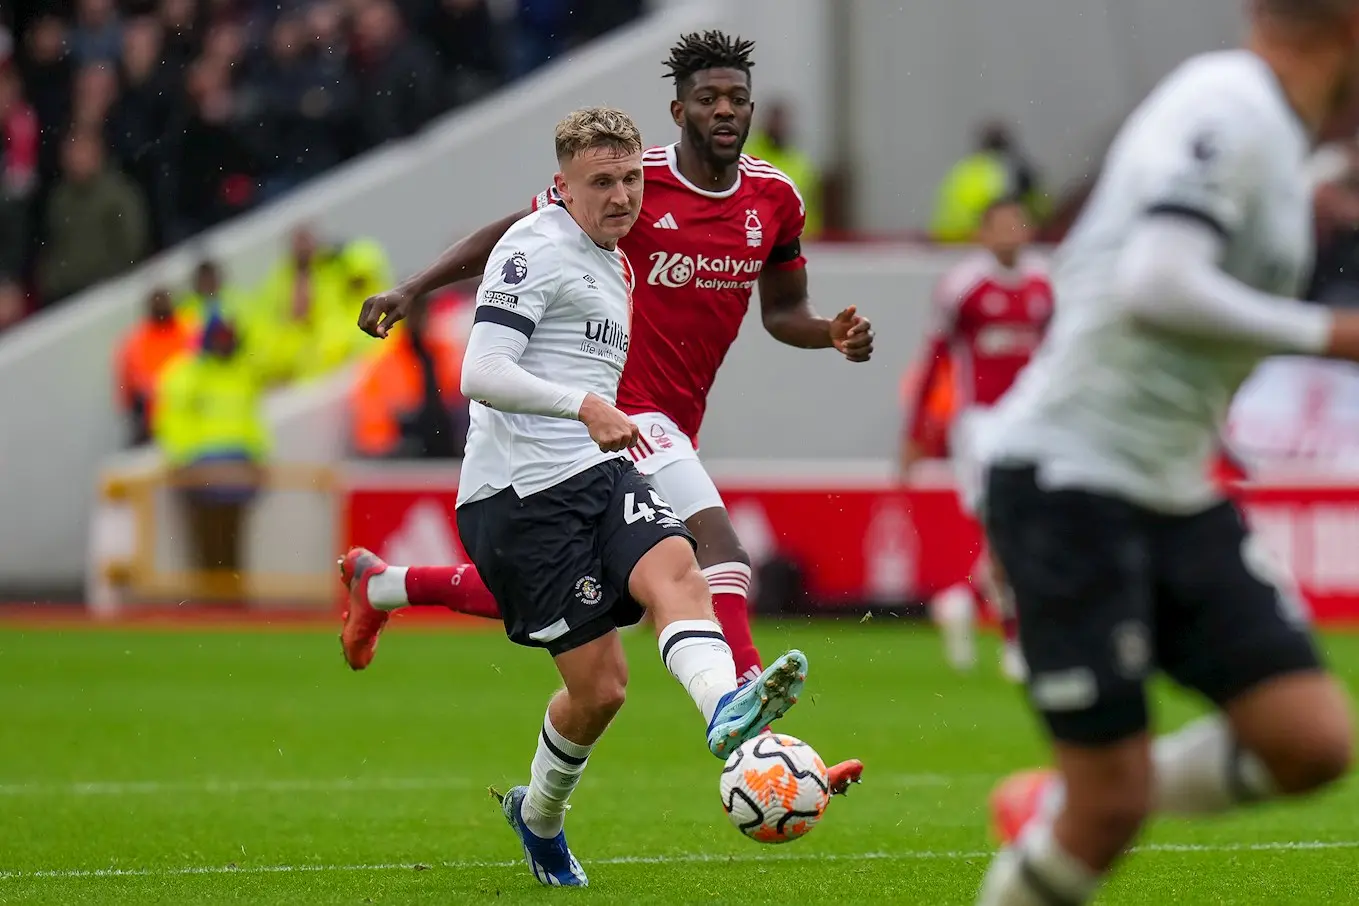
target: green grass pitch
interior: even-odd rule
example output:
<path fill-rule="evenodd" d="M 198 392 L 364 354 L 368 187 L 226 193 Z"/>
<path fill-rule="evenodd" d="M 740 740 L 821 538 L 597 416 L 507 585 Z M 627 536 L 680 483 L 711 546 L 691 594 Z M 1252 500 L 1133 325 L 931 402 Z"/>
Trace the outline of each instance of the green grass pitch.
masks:
<path fill-rule="evenodd" d="M 343 666 L 334 631 L 0 630 L 0 904 L 321 904 L 494 903 L 971 904 L 991 852 L 984 800 L 997 777 L 1042 760 L 1042 742 L 1018 692 L 1001 681 L 991 657 L 966 678 L 947 671 L 932 633 L 899 620 L 866 623 L 759 623 L 756 634 L 767 655 L 796 644 L 811 657 L 808 694 L 780 727 L 814 744 L 827 761 L 860 756 L 867 765 L 864 784 L 832 806 L 811 836 L 784 846 L 763 846 L 742 838 L 726 821 L 716 796 L 720 763 L 705 751 L 698 712 L 659 665 L 653 639 L 639 629 L 627 638 L 633 667 L 629 703 L 593 757 L 568 817 L 569 839 L 592 879 L 587 891 L 539 888 L 486 789 L 524 781 L 553 675 L 547 656 L 513 647 L 496 631 L 461 633 L 393 623 L 372 669 L 355 675 Z M 1347 784 L 1322 798 L 1208 822 L 1159 822 L 1098 901 L 1110 904 L 1359 904 L 1359 793 Z M 1329 655 L 1351 684 L 1359 677 L 1359 637 L 1331 636 Z M 1157 710 L 1163 728 L 1178 725 L 1197 711 L 1193 702 L 1165 691 Z"/>

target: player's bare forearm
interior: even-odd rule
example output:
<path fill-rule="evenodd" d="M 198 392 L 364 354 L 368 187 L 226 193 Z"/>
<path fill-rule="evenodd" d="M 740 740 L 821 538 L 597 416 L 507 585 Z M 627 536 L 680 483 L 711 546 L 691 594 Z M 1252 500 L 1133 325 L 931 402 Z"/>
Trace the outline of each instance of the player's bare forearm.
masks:
<path fill-rule="evenodd" d="M 495 245 L 512 224 L 528 215 L 530 211 L 526 209 L 491 223 L 473 232 L 452 245 L 429 266 L 408 278 L 397 287 L 399 291 L 412 296 L 417 296 L 437 290 L 456 282 L 480 277 Z"/>
<path fill-rule="evenodd" d="M 372 336 L 385 338 L 393 326 L 405 318 L 414 302 L 422 296 L 456 282 L 481 276 L 487 261 L 497 242 L 513 224 L 527 215 L 529 211 L 521 211 L 480 228 L 451 246 L 430 265 L 389 290 L 370 297 L 363 302 L 358 321 L 359 329 Z"/>
<path fill-rule="evenodd" d="M 817 349 L 829 348 L 833 345 L 831 329 L 832 320 L 818 315 L 812 306 L 808 293 L 808 284 L 805 268 L 790 270 L 775 270 L 764 273 L 760 279 L 761 312 L 763 325 L 768 333 L 779 342 L 798 348 Z"/>

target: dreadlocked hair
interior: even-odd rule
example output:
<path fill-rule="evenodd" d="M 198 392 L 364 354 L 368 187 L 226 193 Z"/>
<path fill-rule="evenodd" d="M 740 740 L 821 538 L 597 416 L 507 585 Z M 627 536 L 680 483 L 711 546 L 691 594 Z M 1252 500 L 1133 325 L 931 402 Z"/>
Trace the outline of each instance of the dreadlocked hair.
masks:
<path fill-rule="evenodd" d="M 755 41 L 733 37 L 715 29 L 700 34 L 694 33 L 683 35 L 680 40 L 671 50 L 671 56 L 662 63 L 668 71 L 668 77 L 673 79 L 678 93 L 695 74 L 708 69 L 727 68 L 742 71 L 748 76 L 754 64 L 750 57 Z"/>

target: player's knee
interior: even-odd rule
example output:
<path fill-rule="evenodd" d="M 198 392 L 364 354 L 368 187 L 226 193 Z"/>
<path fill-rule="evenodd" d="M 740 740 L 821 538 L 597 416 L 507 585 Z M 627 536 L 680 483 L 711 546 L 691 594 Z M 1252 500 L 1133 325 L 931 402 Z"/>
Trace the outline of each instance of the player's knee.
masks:
<path fill-rule="evenodd" d="M 718 564 L 737 563 L 749 566 L 751 561 L 732 525 L 727 511 L 720 506 L 696 512 L 686 523 L 696 541 L 698 562 L 705 567 Z"/>
<path fill-rule="evenodd" d="M 623 708 L 626 698 L 627 675 L 625 666 L 620 668 L 612 669 L 605 667 L 596 674 L 583 687 L 572 691 L 573 697 L 578 698 L 583 706 L 601 723 L 606 724 Z"/>
<path fill-rule="evenodd" d="M 1066 753 L 1060 760 L 1067 790 L 1064 809 L 1074 820 L 1081 835 L 1090 838 L 1091 855 L 1096 861 L 1112 861 L 1135 836 L 1153 808 L 1152 772 L 1149 751 L 1144 741 L 1131 741 L 1099 752 Z"/>
<path fill-rule="evenodd" d="M 1086 788 L 1083 794 L 1078 796 L 1073 793 L 1067 797 L 1067 810 L 1073 814 L 1083 835 L 1088 835 L 1092 843 L 1099 840 L 1099 848 L 1107 853 L 1110 860 L 1134 839 L 1151 812 L 1152 800 L 1150 784 L 1141 784 L 1134 782 L 1124 785 L 1112 780 L 1095 788 Z"/>
<path fill-rule="evenodd" d="M 1348 712 L 1342 709 L 1330 709 L 1333 713 L 1316 714 L 1308 721 L 1308 725 L 1291 736 L 1286 749 L 1267 761 L 1268 770 L 1281 793 L 1294 795 L 1307 793 L 1326 786 L 1340 779 L 1348 773 L 1353 763 L 1353 726 Z"/>
<path fill-rule="evenodd" d="M 649 610 L 660 611 L 667 615 L 699 609 L 711 609 L 707 583 L 695 560 L 693 549 L 684 538 L 670 537 L 661 541 L 638 562 L 629 579 L 629 590 L 633 598 Z"/>
<path fill-rule="evenodd" d="M 597 715 L 611 719 L 621 711 L 626 699 L 626 684 L 615 680 L 607 680 L 599 683 L 594 687 L 593 694 L 590 704 L 592 709 Z"/>
<path fill-rule="evenodd" d="M 1285 795 L 1305 794 L 1336 781 L 1349 771 L 1354 757 L 1354 730 L 1349 697 L 1343 686 L 1333 678 L 1317 673 L 1302 673 L 1284 677 L 1265 686 L 1228 707 L 1239 742 L 1262 761 L 1278 793 Z"/>

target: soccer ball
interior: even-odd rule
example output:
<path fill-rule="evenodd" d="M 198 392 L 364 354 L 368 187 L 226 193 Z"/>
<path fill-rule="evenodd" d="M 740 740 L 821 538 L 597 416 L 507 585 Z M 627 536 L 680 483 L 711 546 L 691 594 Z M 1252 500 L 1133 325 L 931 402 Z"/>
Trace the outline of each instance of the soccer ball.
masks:
<path fill-rule="evenodd" d="M 745 835 L 761 843 L 784 843 L 805 836 L 821 819 L 830 797 L 827 769 L 822 759 L 810 745 L 790 735 L 767 733 L 747 742 L 735 750 L 727 760 L 720 777 L 719 787 L 723 807 L 733 825 Z"/>

